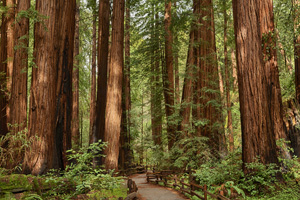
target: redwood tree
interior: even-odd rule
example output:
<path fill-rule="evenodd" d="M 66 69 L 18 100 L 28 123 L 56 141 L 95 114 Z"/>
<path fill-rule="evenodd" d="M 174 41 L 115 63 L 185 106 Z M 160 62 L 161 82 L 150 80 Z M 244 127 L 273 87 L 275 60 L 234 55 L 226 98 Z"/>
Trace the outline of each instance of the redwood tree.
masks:
<path fill-rule="evenodd" d="M 13 71 L 14 43 L 14 25 L 15 15 L 15 0 L 5 0 L 2 4 L 8 8 L 7 12 L 2 15 L 1 36 L 1 40 L 0 63 L 0 92 L 0 120 L 1 118 L 0 126 L 1 124 L 0 131 L 1 131 L 0 135 L 4 135 L 8 132 L 8 128 L 7 123 L 10 123 L 10 108 L 9 104 L 11 91 L 12 75 Z"/>
<path fill-rule="evenodd" d="M 293 0 L 294 12 L 294 21 L 295 33 L 294 49 L 295 67 L 295 77 L 296 95 L 297 102 L 300 103 L 300 35 L 299 31 L 300 23 L 300 19 L 299 15 L 300 11 L 300 1 L 298 0 Z"/>
<path fill-rule="evenodd" d="M 107 89 L 108 53 L 109 49 L 109 19 L 110 11 L 109 0 L 101 0 L 99 6 L 99 17 L 98 40 L 98 89 L 97 93 L 96 112 L 96 124 L 94 124 L 93 130 L 95 131 L 94 136 L 93 142 L 97 142 L 99 140 L 104 140 L 105 128 L 105 120 L 106 116 L 105 113 L 106 109 Z"/>
<path fill-rule="evenodd" d="M 96 37 L 97 29 L 97 18 L 96 14 L 94 14 L 93 19 L 93 34 L 92 53 L 92 60 L 91 85 L 91 93 L 90 112 L 90 123 L 89 144 L 93 143 L 93 133 L 95 132 L 94 128 L 96 128 L 94 126 L 96 118 L 96 68 L 97 50 L 97 35 Z"/>
<path fill-rule="evenodd" d="M 72 148 L 75 149 L 79 148 L 80 144 L 79 121 L 79 67 L 80 63 L 79 59 L 80 37 L 79 39 L 80 34 L 79 32 L 80 12 L 80 0 L 77 0 L 76 5 L 75 26 L 74 50 L 74 61 L 72 73 L 72 81 L 73 85 L 72 90 L 73 99 L 72 112 Z"/>
<path fill-rule="evenodd" d="M 196 36 L 201 38 L 197 40 L 199 42 L 198 46 L 197 63 L 199 70 L 197 76 L 198 76 L 197 95 L 199 99 L 200 105 L 200 117 L 198 120 L 205 120 L 205 125 L 201 126 L 201 130 L 200 135 L 209 138 L 208 144 L 211 148 L 213 153 L 218 156 L 220 141 L 220 137 L 222 133 L 221 122 L 221 112 L 219 108 L 221 103 L 220 94 L 219 80 L 216 51 L 215 35 L 214 22 L 214 16 L 213 5 L 212 0 L 205 0 L 198 2 L 200 3 L 199 16 L 199 20 L 201 25 L 198 30 L 198 35 Z"/>
<path fill-rule="evenodd" d="M 124 40 L 124 14 L 125 0 L 114 0 L 113 3 L 112 35 L 111 51 L 111 55 L 109 69 L 108 85 L 107 94 L 106 111 L 105 128 L 104 141 L 109 143 L 105 151 L 105 165 L 106 169 L 118 169 L 119 143 L 121 125 L 122 105 L 122 87 L 124 58 L 123 54 Z"/>
<path fill-rule="evenodd" d="M 71 124 L 72 98 L 72 74 L 74 41 L 75 17 L 76 0 L 67 1 L 60 0 L 56 1 L 36 1 L 36 9 L 39 13 L 49 17 L 42 22 L 36 23 L 34 33 L 35 38 L 34 47 L 34 56 L 37 67 L 33 68 L 32 77 L 32 84 L 30 97 L 29 132 L 31 136 L 35 136 L 38 138 L 32 142 L 31 147 L 26 153 L 24 167 L 25 172 L 35 174 L 41 174 L 53 168 L 59 169 L 63 169 L 66 163 L 66 150 L 71 147 Z"/>
<path fill-rule="evenodd" d="M 1 41 L 0 46 L 1 44 L 0 59 L 0 134 L 1 136 L 5 135 L 8 131 L 7 124 L 7 119 L 6 110 L 7 104 L 6 87 L 7 67 L 7 63 L 5 62 L 7 59 L 7 27 L 7 18 L 5 14 L 2 14 L 1 34 Z M 6 1 L 3 1 L 3 4 L 6 5 Z"/>
<path fill-rule="evenodd" d="M 23 130 L 27 125 L 27 82 L 28 60 L 28 53 L 29 29 L 29 19 L 24 17 L 20 18 L 18 15 L 21 11 L 25 11 L 29 9 L 30 5 L 30 0 L 17 0 L 16 5 L 16 21 L 14 24 L 14 31 L 15 39 L 14 46 L 15 46 L 13 67 L 12 82 L 11 94 L 10 107 L 11 124 L 16 125 L 13 131 L 18 132 Z"/>
<path fill-rule="evenodd" d="M 173 36 L 171 28 L 172 20 L 171 16 L 171 12 L 172 2 L 169 0 L 165 0 L 165 33 L 165 57 L 166 65 L 164 70 L 163 71 L 163 76 L 165 85 L 164 86 L 165 105 L 167 120 L 168 145 L 169 150 L 171 149 L 176 139 L 174 134 L 175 130 L 174 125 L 171 121 L 171 117 L 174 113 L 174 81 L 173 60 L 173 52 L 172 48 L 173 42 Z"/>
<path fill-rule="evenodd" d="M 247 163 L 255 162 L 258 155 L 261 162 L 265 164 L 272 163 L 278 163 L 274 128 L 272 125 L 273 117 L 269 108 L 268 83 L 264 60 L 263 60 L 262 37 L 261 29 L 260 25 L 263 19 L 261 14 L 262 4 L 261 0 L 253 0 L 245 1 L 233 0 L 234 22 L 236 41 L 239 91 L 242 131 L 242 157 L 244 164 Z M 248 174 L 248 169 L 244 166 L 244 171 Z"/>

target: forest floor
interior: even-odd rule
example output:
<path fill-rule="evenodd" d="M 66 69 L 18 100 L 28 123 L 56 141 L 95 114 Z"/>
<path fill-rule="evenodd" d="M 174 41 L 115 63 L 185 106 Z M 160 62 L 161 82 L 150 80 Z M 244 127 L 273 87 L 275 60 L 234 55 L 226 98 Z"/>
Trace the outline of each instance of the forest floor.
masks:
<path fill-rule="evenodd" d="M 186 200 L 189 199 L 185 197 L 181 194 L 174 190 L 169 188 L 163 187 L 149 183 L 147 183 L 146 178 L 146 174 L 140 174 L 129 177 L 135 182 L 138 188 L 138 196 L 140 200 Z"/>

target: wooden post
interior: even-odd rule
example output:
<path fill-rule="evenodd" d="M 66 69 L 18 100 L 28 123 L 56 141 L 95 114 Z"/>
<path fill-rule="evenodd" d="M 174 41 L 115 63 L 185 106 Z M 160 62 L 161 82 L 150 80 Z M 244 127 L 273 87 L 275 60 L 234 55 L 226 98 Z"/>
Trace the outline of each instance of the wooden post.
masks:
<path fill-rule="evenodd" d="M 174 184 L 175 188 L 177 184 L 177 175 L 174 176 L 175 186 Z"/>
<path fill-rule="evenodd" d="M 204 188 L 204 199 L 207 200 L 207 185 L 205 183 Z"/>

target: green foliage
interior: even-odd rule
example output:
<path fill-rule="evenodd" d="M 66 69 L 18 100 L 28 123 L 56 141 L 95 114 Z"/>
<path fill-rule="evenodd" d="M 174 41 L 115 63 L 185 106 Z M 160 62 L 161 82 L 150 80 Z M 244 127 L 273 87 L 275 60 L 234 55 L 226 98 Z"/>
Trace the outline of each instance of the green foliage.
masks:
<path fill-rule="evenodd" d="M 194 169 L 199 167 L 202 164 L 211 161 L 213 156 L 211 155 L 210 150 L 206 143 L 209 139 L 205 137 L 193 137 L 191 138 L 186 138 L 181 140 L 176 143 L 176 146 L 173 147 L 171 151 L 170 159 L 174 161 L 172 165 L 173 167 L 178 168 L 184 169 L 190 167 Z"/>
<path fill-rule="evenodd" d="M 201 185 L 205 185 L 205 184 L 209 186 L 222 184 L 228 181 L 234 181 L 239 180 L 239 179 L 243 174 L 242 169 L 241 152 L 237 151 L 232 154 L 229 154 L 225 159 L 218 162 L 215 161 L 202 164 L 195 174 L 193 174 L 197 182 Z"/>
<path fill-rule="evenodd" d="M 260 195 L 262 195 L 269 192 L 274 192 L 275 190 L 275 184 L 273 184 L 277 181 L 276 176 L 278 172 L 279 174 L 279 169 L 277 165 L 275 164 L 264 165 L 257 160 L 256 162 L 252 163 L 246 163 L 246 168 L 251 172 L 247 174 L 241 179 L 241 183 L 238 185 L 243 189 L 244 189 L 250 194 L 253 196 Z"/>
<path fill-rule="evenodd" d="M 33 141 L 39 139 L 36 137 L 29 137 L 27 133 L 27 129 L 22 130 L 16 133 L 12 132 L 10 132 L 5 135 L 0 137 L 0 166 L 4 167 L 8 167 L 11 168 L 11 171 L 17 171 L 15 170 L 21 171 L 21 165 L 20 161 L 23 157 L 25 153 L 25 151 L 29 149 L 30 145 Z M 19 126 L 20 125 L 9 125 L 12 130 L 15 128 Z"/>

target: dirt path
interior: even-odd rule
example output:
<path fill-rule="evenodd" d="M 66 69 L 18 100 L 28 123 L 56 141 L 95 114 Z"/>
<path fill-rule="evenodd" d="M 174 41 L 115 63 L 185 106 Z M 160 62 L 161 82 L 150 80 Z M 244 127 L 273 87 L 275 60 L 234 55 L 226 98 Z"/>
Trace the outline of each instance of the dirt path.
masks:
<path fill-rule="evenodd" d="M 138 188 L 138 191 L 139 199 L 144 200 L 188 200 L 176 191 L 173 190 L 169 188 L 162 187 L 152 184 L 148 184 L 146 180 L 146 174 L 139 174 L 141 175 L 136 175 L 132 177 L 133 182 L 134 180 Z"/>

